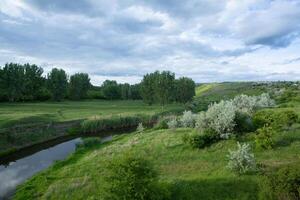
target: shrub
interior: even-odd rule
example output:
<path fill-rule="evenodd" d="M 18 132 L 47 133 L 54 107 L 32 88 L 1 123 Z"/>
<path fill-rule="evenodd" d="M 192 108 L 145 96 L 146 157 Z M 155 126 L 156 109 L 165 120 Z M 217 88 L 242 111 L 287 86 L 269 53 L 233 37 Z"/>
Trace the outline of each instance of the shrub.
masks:
<path fill-rule="evenodd" d="M 233 99 L 233 103 L 237 108 L 237 109 L 240 113 L 244 113 L 251 114 L 254 110 L 255 109 L 257 100 L 255 96 L 249 96 L 242 94 L 237 96 Z"/>
<path fill-rule="evenodd" d="M 255 155 L 251 153 L 250 145 L 248 144 L 243 144 L 237 143 L 238 148 L 234 151 L 230 150 L 229 153 L 228 157 L 229 161 L 227 167 L 232 171 L 238 174 L 244 174 L 251 171 L 255 170 L 256 166 L 254 156 Z"/>
<path fill-rule="evenodd" d="M 144 130 L 143 124 L 141 123 L 139 123 L 137 127 L 137 132 L 142 133 Z"/>
<path fill-rule="evenodd" d="M 174 118 L 169 121 L 168 122 L 167 124 L 169 129 L 175 130 L 178 126 L 178 122 L 175 116 Z"/>
<path fill-rule="evenodd" d="M 203 148 L 209 146 L 217 141 L 218 139 L 217 135 L 215 131 L 211 129 L 207 129 L 202 132 L 203 133 L 194 132 L 191 134 L 185 134 L 182 139 L 183 139 L 183 142 L 190 145 L 194 148 Z"/>
<path fill-rule="evenodd" d="M 168 199 L 169 194 L 167 190 L 158 182 L 158 175 L 157 171 L 153 167 L 152 163 L 143 156 L 138 155 L 135 153 L 128 152 L 120 156 L 116 156 L 108 163 L 106 168 L 107 172 L 104 177 L 105 181 L 103 193 L 104 193 L 104 199 L 113 200 L 117 200 L 121 199 L 126 200 L 132 200 L 151 199 L 155 200 L 164 199 Z"/>
<path fill-rule="evenodd" d="M 253 117 L 253 121 L 256 128 L 260 128 L 264 126 L 271 126 L 276 129 L 280 129 L 282 128 L 291 126 L 292 124 L 297 122 L 298 120 L 298 116 L 294 111 L 290 110 L 282 111 L 278 112 L 271 110 L 261 110 L 263 111 L 258 111 Z"/>
<path fill-rule="evenodd" d="M 263 108 L 275 106 L 275 101 L 272 99 L 271 98 L 269 94 L 268 93 L 265 93 L 261 94 L 262 95 L 256 97 L 256 107 L 259 108 Z"/>
<path fill-rule="evenodd" d="M 255 140 L 256 146 L 257 148 L 268 149 L 272 149 L 274 145 L 274 143 L 272 139 L 272 135 L 274 131 L 272 127 L 270 127 L 264 126 L 264 127 L 257 130 L 257 135 L 256 133 Z"/>
<path fill-rule="evenodd" d="M 275 105 L 275 101 L 272 99 L 270 97 L 268 93 L 264 93 L 258 96 L 248 96 L 243 94 L 237 96 L 232 100 L 234 105 L 236 106 L 238 111 L 244 113 L 251 114 L 258 108 L 260 108 L 271 107 Z"/>
<path fill-rule="evenodd" d="M 264 177 L 262 181 L 260 181 L 260 186 L 259 199 L 262 200 L 268 199 L 277 200 L 283 200 L 281 199 L 290 200 L 299 200 L 300 198 L 300 163 L 295 163 L 297 164 L 292 164 L 281 168 L 274 172 L 272 172 Z"/>
<path fill-rule="evenodd" d="M 170 128 L 168 126 L 168 122 L 170 119 L 170 117 L 164 117 L 160 118 L 154 126 L 155 131 L 156 130 L 161 129 L 166 129 Z"/>
<path fill-rule="evenodd" d="M 101 138 L 99 137 L 90 137 L 86 138 L 83 138 L 83 139 L 82 143 L 80 143 L 76 144 L 76 149 L 83 148 L 88 148 L 96 146 L 99 144 L 101 144 Z"/>
<path fill-rule="evenodd" d="M 193 128 L 195 125 L 195 115 L 190 111 L 184 111 L 182 116 L 180 120 L 181 123 L 183 127 L 188 128 L 188 127 Z"/>
<path fill-rule="evenodd" d="M 236 125 L 234 129 L 235 132 L 240 133 L 251 132 L 255 130 L 255 129 L 251 116 L 245 113 L 241 112 L 236 112 L 236 115 L 234 120 Z"/>
<path fill-rule="evenodd" d="M 232 132 L 235 125 L 234 119 L 235 119 L 236 108 L 231 101 L 222 101 L 219 103 L 215 103 L 209 106 L 209 107 L 206 113 L 202 112 L 197 117 L 196 123 L 196 127 L 200 130 L 211 129 L 218 133 L 219 135 L 224 134 L 230 133 Z"/>

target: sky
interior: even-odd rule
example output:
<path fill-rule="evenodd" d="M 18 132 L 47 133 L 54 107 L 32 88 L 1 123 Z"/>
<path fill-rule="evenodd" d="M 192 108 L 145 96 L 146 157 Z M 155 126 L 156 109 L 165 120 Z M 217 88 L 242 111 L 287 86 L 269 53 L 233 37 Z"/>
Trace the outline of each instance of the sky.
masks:
<path fill-rule="evenodd" d="M 300 0 L 135 0 L 78 0 L 74 1 L 66 0 L 0 0 L 0 67 L 8 62 L 27 63 L 36 64 L 44 68 L 45 74 L 55 67 L 64 69 L 70 74 L 84 72 L 89 74 L 93 84 L 100 85 L 105 79 L 112 79 L 121 82 L 137 83 L 141 80 L 144 74 L 159 70 L 169 70 L 176 73 L 176 77 L 187 76 L 198 82 L 249 81 L 294 80 L 300 80 Z"/>

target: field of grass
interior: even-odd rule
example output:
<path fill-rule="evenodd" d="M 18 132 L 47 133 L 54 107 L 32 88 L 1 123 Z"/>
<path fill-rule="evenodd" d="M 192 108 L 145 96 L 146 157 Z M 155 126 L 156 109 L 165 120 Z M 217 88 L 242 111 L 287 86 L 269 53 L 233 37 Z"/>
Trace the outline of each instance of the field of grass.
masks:
<path fill-rule="evenodd" d="M 259 188 L 259 184 L 261 177 L 260 173 L 256 173 L 238 176 L 228 170 L 226 167 L 228 161 L 226 156 L 229 149 L 235 149 L 237 141 L 233 139 L 220 141 L 205 149 L 193 149 L 182 141 L 182 135 L 193 130 L 180 128 L 175 131 L 169 130 L 149 130 L 143 133 L 137 133 L 115 136 L 111 142 L 75 153 L 66 160 L 57 163 L 52 167 L 45 171 L 40 173 L 21 186 L 18 190 L 15 199 L 101 199 L 101 186 L 103 182 L 103 174 L 106 173 L 104 165 L 111 156 L 117 154 L 121 154 L 127 150 L 132 149 L 150 158 L 160 173 L 160 180 L 170 185 L 172 193 L 172 199 L 177 199 L 196 200 L 201 199 L 212 200 L 231 199 L 242 200 L 257 199 Z M 260 166 L 264 166 L 264 170 L 268 170 L 282 166 L 291 163 L 300 161 L 300 124 L 295 124 L 287 130 L 276 133 L 272 136 L 275 144 L 274 149 L 266 150 L 260 150 L 253 148 L 256 161 Z M 250 143 L 254 148 L 253 133 L 249 133 L 238 139 L 241 143 L 245 142 Z M 300 115 L 300 104 L 294 103 L 293 108 Z M 276 108 L 276 110 L 288 109 L 292 108 Z"/>
<path fill-rule="evenodd" d="M 0 128 L 9 127 L 15 125 L 19 125 L 32 123 L 47 122 L 59 122 L 82 119 L 97 115 L 98 116 L 103 116 L 105 117 L 113 115 L 153 114 L 162 111 L 162 107 L 158 105 L 149 106 L 145 104 L 141 101 L 115 101 L 95 100 L 89 101 L 75 101 L 53 102 L 29 103 L 0 103 Z M 181 107 L 177 104 L 173 104 L 164 106 L 164 111 Z"/>

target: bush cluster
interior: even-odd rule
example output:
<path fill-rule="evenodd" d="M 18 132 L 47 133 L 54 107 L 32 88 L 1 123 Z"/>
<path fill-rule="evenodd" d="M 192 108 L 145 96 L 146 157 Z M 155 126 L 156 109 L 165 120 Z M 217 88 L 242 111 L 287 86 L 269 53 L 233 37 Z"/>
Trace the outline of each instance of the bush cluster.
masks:
<path fill-rule="evenodd" d="M 260 182 L 260 186 L 259 199 L 262 200 L 270 199 L 275 200 L 284 200 L 282 199 L 291 200 L 299 200 L 300 198 L 300 164 L 298 163 L 294 163 L 296 164 L 291 164 L 287 166 L 282 167 L 279 169 L 266 175 L 265 174 L 264 180 Z"/>
<path fill-rule="evenodd" d="M 292 124 L 297 122 L 298 121 L 298 117 L 297 113 L 294 112 L 296 111 L 289 110 L 277 112 L 272 110 L 263 110 L 256 112 L 253 117 L 253 122 L 256 128 L 260 128 L 266 126 L 271 126 L 276 129 L 281 129 L 286 127 L 290 127 Z"/>
<path fill-rule="evenodd" d="M 169 199 L 169 193 L 167 189 L 158 181 L 158 174 L 151 162 L 143 156 L 131 152 L 127 152 L 119 156 L 115 156 L 112 160 L 107 163 L 106 171 L 105 176 L 105 182 L 103 190 L 103 195 L 104 199 L 111 200 L 117 200 L 121 199 L 126 200 L 138 200 L 145 199 L 158 200 Z"/>
<path fill-rule="evenodd" d="M 99 137 L 90 137 L 86 138 L 83 138 L 83 141 L 80 143 L 76 144 L 76 148 L 79 149 L 84 148 L 88 148 L 96 146 L 100 144 L 101 144 L 101 138 Z"/>
<path fill-rule="evenodd" d="M 194 148 L 202 148 L 207 147 L 214 143 L 219 139 L 215 131 L 211 129 L 207 129 L 202 132 L 203 133 L 194 132 L 190 134 L 186 134 L 182 136 L 184 137 L 182 138 L 184 143 L 188 144 Z"/>
<path fill-rule="evenodd" d="M 256 131 L 255 142 L 257 148 L 266 149 L 272 149 L 274 145 L 274 143 L 272 139 L 272 135 L 274 134 L 274 131 L 272 127 L 265 126 L 261 128 L 260 128 Z"/>

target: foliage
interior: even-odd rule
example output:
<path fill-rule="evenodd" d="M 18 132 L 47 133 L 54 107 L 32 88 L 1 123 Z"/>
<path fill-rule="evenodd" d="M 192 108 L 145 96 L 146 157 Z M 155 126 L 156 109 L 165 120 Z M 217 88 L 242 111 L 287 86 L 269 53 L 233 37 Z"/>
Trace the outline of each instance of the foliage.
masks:
<path fill-rule="evenodd" d="M 228 157 L 229 161 L 227 167 L 232 171 L 238 174 L 244 174 L 251 171 L 255 170 L 256 166 L 254 157 L 254 153 L 253 155 L 250 148 L 250 145 L 245 143 L 243 144 L 237 143 L 237 150 L 234 151 L 230 149 Z"/>
<path fill-rule="evenodd" d="M 179 127 L 179 125 L 178 121 L 176 117 L 172 117 L 172 119 L 171 119 L 167 122 L 168 128 L 174 130 Z"/>
<path fill-rule="evenodd" d="M 216 142 L 217 140 L 218 142 L 218 137 L 215 131 L 211 129 L 205 129 L 202 133 L 194 132 L 191 134 L 185 134 L 182 139 L 184 143 L 188 144 L 194 148 L 202 148 L 207 147 Z"/>
<path fill-rule="evenodd" d="M 200 130 L 211 129 L 217 132 L 220 136 L 230 134 L 233 130 L 235 125 L 235 121 L 236 108 L 233 104 L 232 101 L 222 101 L 219 103 L 215 103 L 209 106 L 207 112 L 202 112 L 197 116 L 196 123 L 196 128 Z"/>
<path fill-rule="evenodd" d="M 256 131 L 257 133 L 255 137 L 255 139 L 256 147 L 264 149 L 272 149 L 274 145 L 274 143 L 272 139 L 272 135 L 274 134 L 274 131 L 272 127 L 265 126 L 261 128 L 260 128 Z"/>
<path fill-rule="evenodd" d="M 274 172 L 272 172 L 264 177 L 263 181 L 260 182 L 260 186 L 259 199 L 262 200 L 283 200 L 281 199 L 290 200 L 299 200 L 300 198 L 300 164 L 298 163 L 294 163 L 280 168 Z"/>
<path fill-rule="evenodd" d="M 155 101 L 156 94 L 155 87 L 155 82 L 157 81 L 157 77 L 159 72 L 156 71 L 156 72 L 144 75 L 143 79 L 141 83 L 141 94 L 144 102 L 148 104 L 148 105 L 152 105 Z"/>
<path fill-rule="evenodd" d="M 67 81 L 67 77 L 66 73 L 63 69 L 59 69 L 55 68 L 51 70 L 51 71 L 48 75 L 48 87 L 51 93 L 52 97 L 52 99 L 56 101 L 60 101 L 64 99 L 66 95 L 67 90 L 67 86 L 68 82 Z"/>
<path fill-rule="evenodd" d="M 159 103 L 164 106 L 167 103 L 173 102 L 175 101 L 183 103 L 190 101 L 195 94 L 195 85 L 194 81 L 190 79 L 185 77 L 175 80 L 175 74 L 168 71 L 164 71 L 160 72 L 156 70 L 154 73 L 146 74 L 143 78 L 141 85 L 141 95 L 145 103 L 150 105 L 154 103 Z"/>
<path fill-rule="evenodd" d="M 156 130 L 161 129 L 166 129 L 170 128 L 168 126 L 168 121 L 170 120 L 169 117 L 160 117 L 154 126 L 155 131 Z"/>
<path fill-rule="evenodd" d="M 171 102 L 174 98 L 174 88 L 175 74 L 168 71 L 164 71 L 160 73 L 158 71 L 158 75 L 154 84 L 155 86 L 155 96 L 157 100 L 157 102 L 161 104 L 162 105 L 164 105 Z"/>
<path fill-rule="evenodd" d="M 196 125 L 195 124 L 196 115 L 194 114 L 190 111 L 184 111 L 182 117 L 180 119 L 181 125 L 186 128 L 188 127 L 192 128 Z"/>
<path fill-rule="evenodd" d="M 85 133 L 98 133 L 102 131 L 107 131 L 112 130 L 110 131 L 119 130 L 127 130 L 135 128 L 140 126 L 140 122 L 141 123 L 145 125 L 151 125 L 157 120 L 157 116 L 153 115 L 152 116 L 146 115 L 134 115 L 132 116 L 113 116 L 109 118 L 104 118 L 98 117 L 96 116 L 89 119 L 84 120 L 81 124 L 81 130 Z"/>
<path fill-rule="evenodd" d="M 45 87 L 45 81 L 42 76 L 43 72 L 43 69 L 36 66 L 37 65 L 23 64 L 25 65 L 10 63 L 4 65 L 3 69 L 0 69 L 0 99 L 5 100 L 12 101 L 10 102 L 25 100 L 39 100 L 40 95 L 39 94 Z"/>
<path fill-rule="evenodd" d="M 116 81 L 109 80 L 105 80 L 107 81 L 104 81 L 101 87 L 105 98 L 110 100 L 119 99 L 121 98 L 121 90 L 119 86 Z"/>
<path fill-rule="evenodd" d="M 74 100 L 78 100 L 83 99 L 87 97 L 87 92 L 91 85 L 90 83 L 90 79 L 88 75 L 89 74 L 81 73 L 76 73 L 70 77 L 69 90 L 69 94 L 70 98 Z"/>
<path fill-rule="evenodd" d="M 195 83 L 192 79 L 184 77 L 175 80 L 175 98 L 177 102 L 186 103 L 192 100 L 195 95 Z"/>
<path fill-rule="evenodd" d="M 167 190 L 161 187 L 161 185 L 158 181 L 158 174 L 153 165 L 150 161 L 143 156 L 131 152 L 127 152 L 120 156 L 116 156 L 107 164 L 104 189 L 103 190 L 103 198 L 110 200 L 117 200 L 121 199 L 126 200 L 143 200 L 150 199 L 157 200 L 168 199 L 169 194 Z"/>
<path fill-rule="evenodd" d="M 139 123 L 137 127 L 137 132 L 142 133 L 144 130 L 143 124 L 141 123 Z"/>
<path fill-rule="evenodd" d="M 298 117 L 297 113 L 294 112 L 296 111 L 288 110 L 281 111 L 267 110 L 263 110 L 256 112 L 253 117 L 253 120 L 255 127 L 259 128 L 268 125 L 266 126 L 271 126 L 276 129 L 279 129 L 291 126 L 292 124 L 297 122 L 298 121 Z"/>
<path fill-rule="evenodd" d="M 241 112 L 237 111 L 234 119 L 235 123 L 236 124 L 234 128 L 234 132 L 239 133 L 245 133 L 254 131 L 255 129 L 252 118 L 250 115 L 244 112 Z"/>

